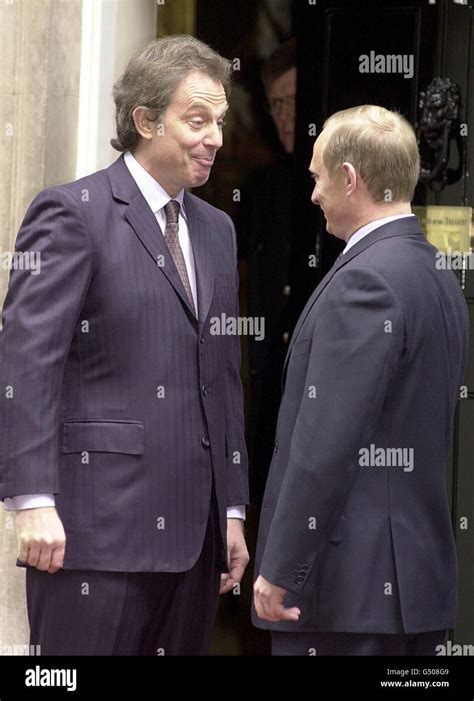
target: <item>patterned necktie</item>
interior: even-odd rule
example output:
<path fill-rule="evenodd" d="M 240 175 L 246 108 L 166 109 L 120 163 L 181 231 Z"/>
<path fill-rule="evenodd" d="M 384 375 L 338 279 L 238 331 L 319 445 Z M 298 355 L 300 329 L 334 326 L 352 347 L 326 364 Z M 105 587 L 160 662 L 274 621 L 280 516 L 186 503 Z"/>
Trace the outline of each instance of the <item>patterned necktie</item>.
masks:
<path fill-rule="evenodd" d="M 170 252 L 193 310 L 196 313 L 195 307 L 184 257 L 179 241 L 178 234 L 179 226 L 178 222 L 180 206 L 179 202 L 175 200 L 170 200 L 164 207 L 166 218 L 166 226 L 164 236 Z"/>

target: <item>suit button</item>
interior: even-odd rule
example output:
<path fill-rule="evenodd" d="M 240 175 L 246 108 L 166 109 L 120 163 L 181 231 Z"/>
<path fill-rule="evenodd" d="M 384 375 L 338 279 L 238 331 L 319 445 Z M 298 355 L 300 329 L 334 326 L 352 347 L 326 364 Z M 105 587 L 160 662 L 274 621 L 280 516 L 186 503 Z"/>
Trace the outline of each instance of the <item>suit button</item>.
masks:
<path fill-rule="evenodd" d="M 204 397 L 207 396 L 208 391 L 205 385 L 202 385 L 201 392 L 202 390 L 202 394 Z"/>
<path fill-rule="evenodd" d="M 302 584 L 304 582 L 304 578 L 303 576 L 299 576 L 295 578 L 295 583 L 298 585 Z"/>
<path fill-rule="evenodd" d="M 204 344 L 205 340 L 204 342 L 204 336 L 201 335 L 200 338 L 200 344 Z"/>
<path fill-rule="evenodd" d="M 210 440 L 208 438 L 204 437 L 202 439 L 202 445 L 207 448 L 209 448 L 211 444 Z"/>
<path fill-rule="evenodd" d="M 278 441 L 276 441 L 274 447 L 274 453 L 276 453 L 278 448 Z"/>

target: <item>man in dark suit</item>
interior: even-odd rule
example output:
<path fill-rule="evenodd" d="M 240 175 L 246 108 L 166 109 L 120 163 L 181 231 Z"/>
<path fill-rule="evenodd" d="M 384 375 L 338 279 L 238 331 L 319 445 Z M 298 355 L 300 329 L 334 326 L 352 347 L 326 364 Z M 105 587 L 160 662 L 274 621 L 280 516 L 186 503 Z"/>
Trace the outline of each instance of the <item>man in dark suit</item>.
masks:
<path fill-rule="evenodd" d="M 419 174 L 419 157 L 414 131 L 402 116 L 377 106 L 361 106 L 332 115 L 316 142 L 310 168 L 315 184 L 312 201 L 323 209 L 329 233 L 347 242 L 342 254 L 311 296 L 295 328 L 283 372 L 284 391 L 278 419 L 275 447 L 263 504 L 257 549 L 254 624 L 272 631 L 273 654 L 328 655 L 432 655 L 456 619 L 456 552 L 445 486 L 445 468 L 455 410 L 466 362 L 468 341 L 468 310 L 453 272 L 436 268 L 436 250 L 426 239 L 409 206 Z"/>
<path fill-rule="evenodd" d="M 1 339 L 1 434 L 0 493 L 7 508 L 15 509 L 20 562 L 27 565 L 27 595 L 32 644 L 40 645 L 42 654 L 140 655 L 206 654 L 220 592 L 227 592 L 240 580 L 249 559 L 241 526 L 248 497 L 238 336 L 211 334 L 212 319 L 238 316 L 235 230 L 228 215 L 185 191 L 206 183 L 221 143 L 231 63 L 192 37 L 170 37 L 153 42 L 134 56 L 114 89 L 118 135 L 111 144 L 124 153 L 111 167 L 69 184 L 44 190 L 34 199 L 17 236 L 16 249 L 40 252 L 41 272 L 33 277 L 24 270 L 13 271 L 4 307 Z"/>

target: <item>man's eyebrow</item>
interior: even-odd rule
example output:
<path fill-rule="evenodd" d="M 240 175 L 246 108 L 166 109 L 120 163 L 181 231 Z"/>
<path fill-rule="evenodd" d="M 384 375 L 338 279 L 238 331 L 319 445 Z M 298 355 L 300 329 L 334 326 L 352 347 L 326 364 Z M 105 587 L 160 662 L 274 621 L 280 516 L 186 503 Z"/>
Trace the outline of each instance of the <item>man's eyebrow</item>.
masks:
<path fill-rule="evenodd" d="M 211 108 L 205 103 L 199 100 L 196 100 L 196 101 L 187 106 L 185 111 L 186 113 L 190 112 L 194 110 L 202 110 L 207 112 L 211 112 Z M 228 103 L 222 113 L 224 115 L 226 114 L 229 108 L 229 107 Z"/>
<path fill-rule="evenodd" d="M 199 109 L 207 111 L 209 111 L 209 106 L 204 103 L 200 101 L 196 101 L 186 106 L 185 111 L 185 112 L 189 112 L 193 110 L 197 110 Z"/>

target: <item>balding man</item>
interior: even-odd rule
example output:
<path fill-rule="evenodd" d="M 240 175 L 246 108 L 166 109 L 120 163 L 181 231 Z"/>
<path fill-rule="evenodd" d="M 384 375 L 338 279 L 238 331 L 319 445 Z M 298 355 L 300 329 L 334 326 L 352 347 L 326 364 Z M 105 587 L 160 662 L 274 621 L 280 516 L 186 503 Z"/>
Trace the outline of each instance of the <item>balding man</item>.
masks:
<path fill-rule="evenodd" d="M 309 171 L 315 182 L 312 202 L 322 208 L 329 233 L 347 242 L 342 254 L 310 298 L 296 326 L 283 370 L 284 392 L 279 412 L 274 453 L 264 498 L 257 550 L 254 624 L 272 631 L 273 655 L 432 655 L 456 619 L 456 552 L 445 486 L 445 469 L 455 409 L 466 363 L 468 343 L 468 318 L 466 304 L 453 272 L 436 268 L 436 250 L 427 240 L 409 207 L 419 175 L 419 157 L 414 130 L 402 116 L 381 107 L 367 105 L 346 110 L 329 117 L 315 144 Z"/>

